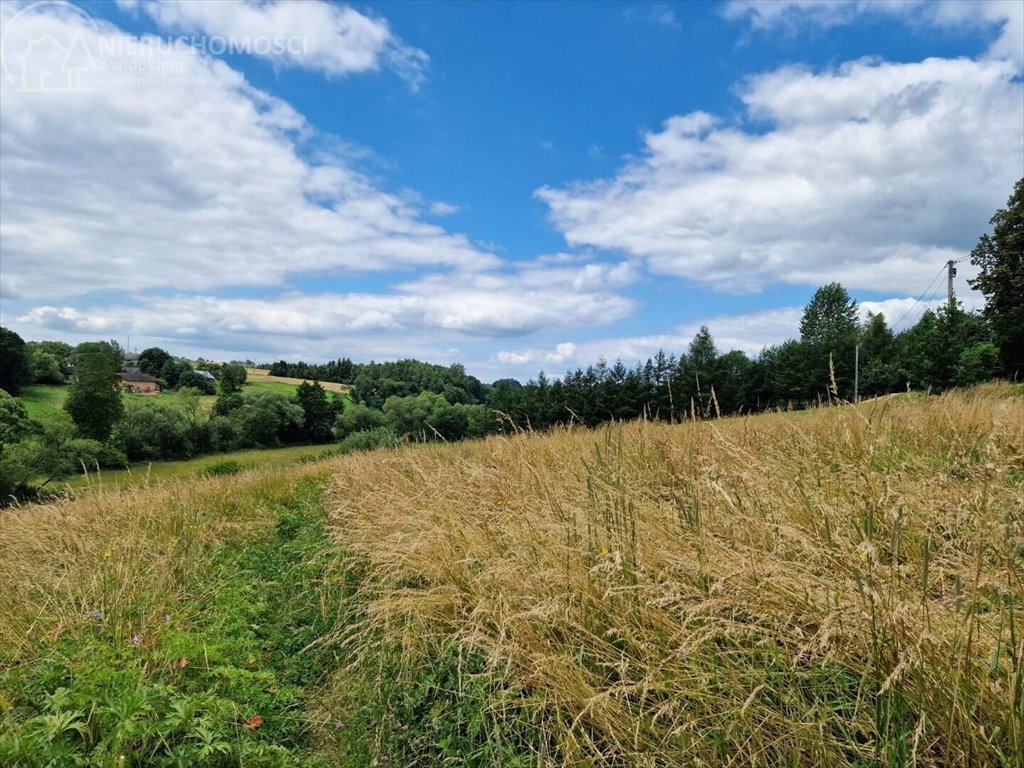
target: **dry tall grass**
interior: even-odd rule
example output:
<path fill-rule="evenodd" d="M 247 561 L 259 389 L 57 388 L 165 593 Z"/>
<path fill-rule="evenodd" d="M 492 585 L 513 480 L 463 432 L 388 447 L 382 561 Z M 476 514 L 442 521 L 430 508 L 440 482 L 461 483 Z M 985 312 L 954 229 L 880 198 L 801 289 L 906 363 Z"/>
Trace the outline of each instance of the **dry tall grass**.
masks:
<path fill-rule="evenodd" d="M 108 625 L 128 637 L 171 612 L 198 564 L 201 549 L 222 540 L 231 531 L 274 521 L 275 507 L 292 495 L 295 478 L 324 472 L 322 466 L 309 465 L 288 470 L 265 470 L 218 478 L 162 483 L 152 487 L 84 492 L 77 498 L 49 504 L 0 510 L 0 668 L 34 652 L 38 640 L 79 630 L 93 612 L 102 611 Z"/>
<path fill-rule="evenodd" d="M 864 406 L 672 426 L 636 422 L 599 431 L 568 431 L 349 457 L 334 484 L 332 503 L 341 547 L 351 553 L 365 575 L 366 618 L 345 639 L 368 655 L 399 632 L 410 680 L 433 650 L 455 646 L 488 656 L 506 692 L 489 703 L 496 721 L 539 724 L 537 765 L 595 766 L 774 765 L 1024 765 L 1024 621 L 1024 398 L 1005 387 L 991 386 L 913 402 L 879 401 Z"/>

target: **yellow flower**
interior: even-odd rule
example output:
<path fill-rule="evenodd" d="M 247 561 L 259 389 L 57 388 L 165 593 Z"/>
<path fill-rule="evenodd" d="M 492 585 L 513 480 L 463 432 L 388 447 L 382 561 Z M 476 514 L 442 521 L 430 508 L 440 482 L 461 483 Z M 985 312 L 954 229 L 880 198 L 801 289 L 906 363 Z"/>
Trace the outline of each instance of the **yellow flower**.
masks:
<path fill-rule="evenodd" d="M 107 550 L 103 553 L 103 557 L 109 559 L 112 555 L 111 550 Z"/>

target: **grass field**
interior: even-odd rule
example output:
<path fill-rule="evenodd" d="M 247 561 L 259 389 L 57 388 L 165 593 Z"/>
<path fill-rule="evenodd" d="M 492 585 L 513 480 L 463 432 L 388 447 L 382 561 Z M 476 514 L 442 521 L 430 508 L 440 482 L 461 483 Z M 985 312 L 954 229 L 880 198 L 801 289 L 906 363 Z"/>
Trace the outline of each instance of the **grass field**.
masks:
<path fill-rule="evenodd" d="M 55 412 L 62 410 L 68 391 L 68 386 L 50 385 L 33 385 L 25 388 L 19 399 L 25 406 L 30 417 L 38 419 L 52 418 Z M 264 370 L 249 369 L 249 379 L 244 387 L 245 391 L 261 390 L 270 391 L 289 396 L 295 393 L 296 388 L 304 380 L 281 377 L 269 377 Z M 165 390 L 158 396 L 150 396 L 125 394 L 124 399 L 135 401 L 150 401 L 173 406 L 180 406 L 182 402 L 182 393 L 172 390 Z M 347 394 L 349 387 L 324 381 L 322 385 L 327 391 Z M 200 397 L 201 406 L 207 411 L 211 410 L 217 398 L 213 395 Z"/>
<path fill-rule="evenodd" d="M 247 368 L 247 382 L 252 385 L 260 386 L 273 385 L 288 385 L 292 389 L 307 380 L 299 378 L 271 376 L 267 369 Z M 334 392 L 347 395 L 351 388 L 344 384 L 329 382 L 320 382 L 321 386 L 329 392 Z M 278 389 L 274 391 L 286 391 L 283 389 Z"/>
<path fill-rule="evenodd" d="M 154 462 L 120 470 L 104 470 L 66 479 L 61 485 L 75 490 L 120 489 L 137 488 L 141 486 L 162 484 L 168 481 L 193 479 L 201 476 L 209 467 L 227 462 L 235 462 L 244 470 L 263 470 L 284 466 L 300 461 L 309 461 L 322 457 L 334 448 L 328 445 L 302 445 L 279 448 L 253 449 L 206 455 L 187 460 Z"/>
<path fill-rule="evenodd" d="M 1019 388 L 992 385 L 935 397 L 678 425 L 640 423 L 381 451 L 219 477 L 89 493 L 74 501 L 4 511 L 0 521 L 0 764 L 122 765 L 473 766 L 1020 766 L 1024 761 L 1024 401 Z"/>

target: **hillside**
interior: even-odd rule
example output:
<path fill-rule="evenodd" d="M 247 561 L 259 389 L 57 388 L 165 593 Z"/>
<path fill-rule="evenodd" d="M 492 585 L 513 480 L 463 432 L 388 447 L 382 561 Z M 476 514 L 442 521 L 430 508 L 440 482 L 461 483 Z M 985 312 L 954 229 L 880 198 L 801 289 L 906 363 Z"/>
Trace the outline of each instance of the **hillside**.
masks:
<path fill-rule="evenodd" d="M 1004 384 L 932 397 L 678 425 L 637 423 L 355 454 L 300 466 L 116 492 L 99 490 L 59 505 L 23 507 L 0 515 L 0 761 L 44 764 L 44 748 L 132 765 L 369 765 L 674 766 L 687 765 L 1020 765 L 1024 756 L 1024 394 Z"/>
<path fill-rule="evenodd" d="M 247 368 L 247 384 L 254 386 L 261 386 L 270 388 L 290 394 L 297 386 L 310 379 L 280 376 L 272 376 L 267 369 Z M 345 395 L 352 389 L 348 385 L 327 381 L 320 381 L 321 385 L 325 390 Z M 269 385 L 282 385 L 281 387 L 275 388 Z"/>

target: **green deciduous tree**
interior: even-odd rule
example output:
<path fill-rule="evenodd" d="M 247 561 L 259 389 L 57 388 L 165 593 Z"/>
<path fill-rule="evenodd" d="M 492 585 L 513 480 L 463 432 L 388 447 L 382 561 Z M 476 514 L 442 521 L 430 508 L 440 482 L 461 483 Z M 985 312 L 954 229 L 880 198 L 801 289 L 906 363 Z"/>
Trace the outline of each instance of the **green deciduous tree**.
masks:
<path fill-rule="evenodd" d="M 245 367 L 239 364 L 226 364 L 220 368 L 218 373 L 221 392 L 230 394 L 239 391 L 245 383 L 247 379 L 247 372 Z"/>
<path fill-rule="evenodd" d="M 213 395 L 216 391 L 216 387 L 214 381 L 203 376 L 198 372 L 194 370 L 189 370 L 181 373 L 177 380 L 176 389 L 194 389 L 204 395 Z"/>
<path fill-rule="evenodd" d="M 419 395 L 407 397 L 391 397 L 384 403 L 384 412 L 387 418 L 387 423 L 396 434 L 418 441 L 429 441 L 437 439 L 452 440 L 462 439 L 466 435 L 469 425 L 468 414 L 450 405 L 443 396 L 429 392 L 424 392 Z"/>
<path fill-rule="evenodd" d="M 171 354 L 159 347 L 151 347 L 144 350 L 139 354 L 138 363 L 139 370 L 152 376 L 156 377 L 160 377 L 164 366 L 172 359 Z"/>
<path fill-rule="evenodd" d="M 341 414 L 336 417 L 334 432 L 336 437 L 341 440 L 353 433 L 372 430 L 387 426 L 387 419 L 383 412 L 361 403 L 354 403 L 345 406 Z"/>
<path fill-rule="evenodd" d="M 29 468 L 10 448 L 30 435 L 34 428 L 23 405 L 8 393 L 0 389 L 0 507 L 17 496 L 29 478 Z"/>
<path fill-rule="evenodd" d="M 160 370 L 158 377 L 162 379 L 166 386 L 173 389 L 178 387 L 181 376 L 185 374 L 193 371 L 190 364 L 182 360 L 171 359 L 166 362 Z"/>
<path fill-rule="evenodd" d="M 119 388 L 120 350 L 105 342 L 81 343 L 75 350 L 76 372 L 64 408 L 71 417 L 79 433 L 83 437 L 103 442 L 110 436 L 113 426 L 123 412 L 123 405 Z"/>
<path fill-rule="evenodd" d="M 31 383 L 32 377 L 30 358 L 28 348 L 23 339 L 16 333 L 6 328 L 0 327 L 0 389 L 4 390 L 13 395 L 18 395 L 23 387 Z"/>
<path fill-rule="evenodd" d="M 999 350 L 1000 360 L 1005 375 L 1018 378 L 1024 375 L 1024 177 L 1017 182 L 1005 209 L 998 210 L 990 221 L 993 226 L 992 234 L 983 234 L 970 256 L 971 263 L 979 268 L 979 275 L 968 283 L 985 296 L 986 303 L 983 312 Z"/>
<path fill-rule="evenodd" d="M 277 393 L 266 391 L 256 391 L 246 395 L 242 406 L 231 412 L 229 417 L 236 431 L 238 447 L 276 447 L 300 435 L 303 422 L 303 411 L 291 398 Z"/>
<path fill-rule="evenodd" d="M 166 459 L 183 459 L 192 456 L 194 426 L 184 410 L 154 402 L 131 402 L 113 430 L 112 442 L 126 455 L 129 461 L 146 461 Z"/>

